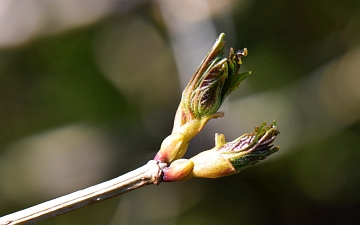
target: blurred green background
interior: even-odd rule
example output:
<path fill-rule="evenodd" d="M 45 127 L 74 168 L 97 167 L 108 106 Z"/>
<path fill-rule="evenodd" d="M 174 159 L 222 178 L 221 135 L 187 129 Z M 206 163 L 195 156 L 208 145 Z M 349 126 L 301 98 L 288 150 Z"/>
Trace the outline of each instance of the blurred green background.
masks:
<path fill-rule="evenodd" d="M 92 206 L 55 218 L 44 221 L 38 224 L 125 224 L 204 225 L 233 224 L 360 224 L 360 1 L 356 0 L 280 0 L 276 1 L 252 0 L 181 0 L 177 1 L 115 0 L 22 1 L 0 0 L 0 215 L 4 215 L 118 176 L 144 164 L 155 155 L 163 139 L 171 132 L 173 119 L 180 97 L 182 89 L 220 33 L 226 33 L 227 48 L 241 49 L 247 47 L 250 53 L 243 61 L 242 71 L 252 70 L 251 74 L 222 106 L 226 117 L 209 122 L 204 131 L 191 142 L 186 158 L 214 146 L 214 133 L 224 133 L 228 142 L 266 121 L 277 120 L 281 134 L 274 143 L 282 149 L 264 161 L 234 176 L 216 179 L 197 179 L 176 183 L 164 183 L 158 186 L 149 186 Z"/>

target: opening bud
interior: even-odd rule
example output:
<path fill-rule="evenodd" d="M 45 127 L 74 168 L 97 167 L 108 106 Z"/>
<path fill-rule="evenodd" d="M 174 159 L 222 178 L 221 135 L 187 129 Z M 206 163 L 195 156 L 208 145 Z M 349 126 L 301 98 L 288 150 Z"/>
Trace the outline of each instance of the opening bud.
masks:
<path fill-rule="evenodd" d="M 225 138 L 223 134 L 215 134 L 215 148 L 202 152 L 188 160 L 184 159 L 176 160 L 167 168 L 163 169 L 164 175 L 164 181 L 174 181 L 185 180 L 193 177 L 214 178 L 235 174 L 247 167 L 256 163 L 279 150 L 278 146 L 271 145 L 279 133 L 275 120 L 271 125 L 267 127 L 265 121 L 260 127 L 256 127 L 254 132 L 243 135 L 233 141 L 226 143 Z"/>

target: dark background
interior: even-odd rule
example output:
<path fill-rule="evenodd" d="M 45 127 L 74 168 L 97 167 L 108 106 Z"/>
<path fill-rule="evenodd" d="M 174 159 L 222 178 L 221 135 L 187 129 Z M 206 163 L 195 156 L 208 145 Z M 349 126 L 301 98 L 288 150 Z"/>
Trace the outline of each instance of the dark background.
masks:
<path fill-rule="evenodd" d="M 229 141 L 261 124 L 276 119 L 281 133 L 274 144 L 281 146 L 280 152 L 234 176 L 216 179 L 197 179 L 176 183 L 163 183 L 158 186 L 149 186 L 38 224 L 161 224 L 172 225 L 265 224 L 360 224 L 360 36 L 360 2 L 356 0 L 337 1 L 333 0 L 284 0 L 272 1 L 256 0 L 194 1 L 188 0 L 174 1 L 78 0 L 52 2 L 26 1 L 2 1 L 0 9 L 0 215 L 4 215 L 118 176 L 144 164 L 155 155 L 162 141 L 171 131 L 173 118 L 184 86 L 220 32 L 226 33 L 227 48 L 241 49 L 247 47 L 250 53 L 243 61 L 242 71 L 252 70 L 251 74 L 222 106 L 226 117 L 209 122 L 204 131 L 191 142 L 186 158 L 214 146 L 214 133 L 224 133 Z"/>

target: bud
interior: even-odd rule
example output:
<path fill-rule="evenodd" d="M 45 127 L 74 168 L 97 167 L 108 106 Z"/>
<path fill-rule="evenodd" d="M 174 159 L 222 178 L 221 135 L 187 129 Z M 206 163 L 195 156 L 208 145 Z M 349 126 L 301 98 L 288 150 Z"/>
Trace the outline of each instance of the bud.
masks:
<path fill-rule="evenodd" d="M 256 127 L 254 132 L 247 134 L 245 134 L 231 142 L 226 143 L 225 138 L 223 134 L 215 134 L 215 146 L 213 149 L 202 152 L 186 161 L 185 159 L 175 160 L 169 167 L 164 169 L 163 180 L 168 182 L 188 179 L 193 177 L 210 178 L 214 178 L 236 174 L 247 167 L 256 163 L 279 150 L 279 147 L 271 145 L 279 133 L 275 120 L 271 125 L 267 127 L 265 121 L 260 127 Z"/>
<path fill-rule="evenodd" d="M 212 48 L 207 54 L 194 74 L 182 94 L 182 98 L 178 109 L 181 115 L 179 119 L 181 121 L 175 121 L 175 129 L 193 119 L 200 119 L 214 116 L 217 117 L 216 113 L 219 108 L 227 96 L 240 85 L 240 82 L 244 80 L 250 72 L 239 73 L 241 63 L 242 65 L 241 56 L 247 56 L 247 49 L 240 50 L 235 54 L 233 49 L 231 47 L 228 59 L 224 57 L 224 52 L 225 42 L 224 40 L 225 34 L 221 33 Z"/>
<path fill-rule="evenodd" d="M 229 160 L 229 161 L 236 170 L 238 172 L 247 167 L 256 163 L 279 150 L 279 146 L 275 146 L 271 145 L 276 138 L 279 133 L 275 120 L 271 125 L 267 127 L 265 122 L 259 127 L 255 127 L 255 131 L 252 133 L 243 135 L 237 139 L 224 145 L 217 150 L 224 157 Z"/>
<path fill-rule="evenodd" d="M 204 58 L 199 67 L 182 93 L 182 98 L 176 113 L 172 134 L 167 137 L 163 142 L 159 151 L 154 159 L 161 162 L 169 163 L 182 157 L 185 153 L 187 149 L 188 143 L 195 135 L 199 133 L 208 121 L 213 118 L 223 117 L 224 113 L 217 111 L 227 96 L 238 87 L 241 82 L 250 74 L 250 72 L 240 73 L 241 56 L 247 56 L 247 49 L 241 50 L 235 53 L 231 47 L 228 59 L 224 57 L 224 52 L 225 42 L 224 40 L 225 34 L 221 33 L 212 48 Z"/>

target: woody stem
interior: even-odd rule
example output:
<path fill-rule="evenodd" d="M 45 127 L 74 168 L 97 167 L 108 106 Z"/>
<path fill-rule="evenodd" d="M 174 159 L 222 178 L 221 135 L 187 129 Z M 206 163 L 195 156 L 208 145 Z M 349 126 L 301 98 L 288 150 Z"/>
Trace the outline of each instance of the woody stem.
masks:
<path fill-rule="evenodd" d="M 147 185 L 152 184 L 158 185 L 161 181 L 162 177 L 162 169 L 166 166 L 151 159 L 147 164 L 123 175 L 108 181 L 72 193 L 34 206 L 8 215 L 0 217 L 0 225 L 31 224 L 69 212 L 93 204 L 97 203 L 110 198 Z"/>

